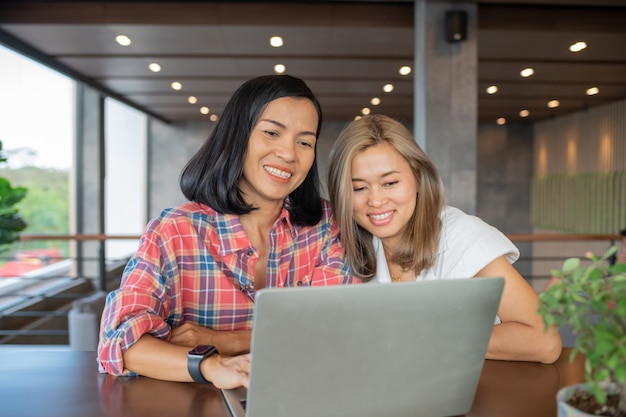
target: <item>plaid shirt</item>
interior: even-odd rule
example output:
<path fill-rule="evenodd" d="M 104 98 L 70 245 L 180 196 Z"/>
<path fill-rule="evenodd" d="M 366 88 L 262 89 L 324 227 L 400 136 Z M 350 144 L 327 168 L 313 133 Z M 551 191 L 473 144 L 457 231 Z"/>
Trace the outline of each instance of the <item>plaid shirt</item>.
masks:
<path fill-rule="evenodd" d="M 217 330 L 251 330 L 255 295 L 254 284 L 254 267 L 259 255 L 247 237 L 237 215 L 224 215 L 204 205 L 190 202 L 163 211 L 160 216 L 149 223 L 141 239 L 138 250 L 126 266 L 119 289 L 109 293 L 102 317 L 98 353 L 101 371 L 116 375 L 124 374 L 123 353 L 146 333 L 165 340 L 169 336 L 170 329 L 188 321 Z M 348 266 L 343 262 L 343 252 L 338 240 L 338 229 L 330 215 L 331 211 L 328 202 L 324 200 L 322 220 L 316 226 L 299 226 L 291 224 L 288 211 L 284 209 L 269 234 L 270 245 L 266 273 L 266 287 L 316 286 L 354 283 L 359 281 L 352 277 Z"/>

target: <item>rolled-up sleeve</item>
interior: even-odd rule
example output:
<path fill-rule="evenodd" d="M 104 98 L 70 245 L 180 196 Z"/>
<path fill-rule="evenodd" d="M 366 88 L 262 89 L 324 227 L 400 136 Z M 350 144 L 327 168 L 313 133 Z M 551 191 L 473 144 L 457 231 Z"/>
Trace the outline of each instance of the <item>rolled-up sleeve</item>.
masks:
<path fill-rule="evenodd" d="M 168 277 L 162 272 L 162 265 L 167 262 L 163 257 L 163 248 L 154 236 L 144 235 L 138 251 L 134 257 L 128 263 L 124 271 L 120 288 L 110 293 L 107 298 L 101 322 L 98 350 L 99 367 L 100 371 L 115 375 L 136 375 L 124 368 L 123 353 L 135 343 L 143 335 L 147 333 L 159 338 L 167 338 L 171 327 L 163 318 L 168 316 L 168 312 L 170 305 L 166 282 Z"/>

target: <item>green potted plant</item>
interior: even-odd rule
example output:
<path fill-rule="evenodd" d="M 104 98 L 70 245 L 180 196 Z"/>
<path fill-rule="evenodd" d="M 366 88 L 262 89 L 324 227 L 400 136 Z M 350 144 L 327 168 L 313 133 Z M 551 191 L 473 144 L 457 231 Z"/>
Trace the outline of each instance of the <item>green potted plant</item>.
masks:
<path fill-rule="evenodd" d="M 615 245 L 600 257 L 587 252 L 586 257 L 589 261 L 583 264 L 579 258 L 570 258 L 565 261 L 561 271 L 551 271 L 560 280 L 540 295 L 539 313 L 543 318 L 546 328 L 553 324 L 558 327 L 569 325 L 576 337 L 570 359 L 579 354 L 585 355 L 585 383 L 562 388 L 557 395 L 559 416 L 595 416 L 626 417 L 626 263 L 610 264 L 609 259 L 616 251 Z"/>
<path fill-rule="evenodd" d="M 27 225 L 20 216 L 17 204 L 26 196 L 27 190 L 25 187 L 13 187 L 8 179 L 0 176 L 0 252 L 6 250 L 8 245 L 19 239 L 20 232 L 24 230 Z M 6 158 L 2 150 L 2 141 L 0 141 L 0 163 L 6 162 Z"/>

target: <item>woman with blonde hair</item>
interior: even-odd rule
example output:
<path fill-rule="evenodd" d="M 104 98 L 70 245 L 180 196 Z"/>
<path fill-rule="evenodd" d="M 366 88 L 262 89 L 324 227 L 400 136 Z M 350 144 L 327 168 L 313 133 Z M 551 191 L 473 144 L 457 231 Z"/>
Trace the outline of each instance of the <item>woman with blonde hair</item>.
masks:
<path fill-rule="evenodd" d="M 546 331 L 541 317 L 537 314 L 538 298 L 536 293 L 511 264 L 519 258 L 519 250 L 500 231 L 477 218 L 445 204 L 444 191 L 438 171 L 432 161 L 417 144 L 409 130 L 399 121 L 385 115 L 371 115 L 352 122 L 341 132 L 331 151 L 328 172 L 328 186 L 332 210 L 339 225 L 341 239 L 352 272 L 364 281 L 382 283 L 494 276 L 502 276 L 506 281 L 496 322 L 487 351 L 487 359 L 538 361 L 551 364 L 560 356 L 561 340 L 558 331 L 553 328 Z"/>

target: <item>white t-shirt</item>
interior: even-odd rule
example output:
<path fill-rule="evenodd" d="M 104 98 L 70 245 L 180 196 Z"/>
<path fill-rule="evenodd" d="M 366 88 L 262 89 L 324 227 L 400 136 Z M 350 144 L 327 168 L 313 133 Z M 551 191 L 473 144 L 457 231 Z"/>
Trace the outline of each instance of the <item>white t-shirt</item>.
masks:
<path fill-rule="evenodd" d="M 465 213 L 459 209 L 447 205 L 441 213 L 442 227 L 439 242 L 438 253 L 435 263 L 430 269 L 422 271 L 415 280 L 429 280 L 470 278 L 475 276 L 478 272 L 495 259 L 504 255 L 511 264 L 517 260 L 520 254 L 518 248 L 500 231 L 479 218 Z M 372 237 L 377 259 L 377 269 L 376 274 L 370 282 L 385 283 L 391 282 L 387 263 L 381 242 L 378 238 Z"/>

